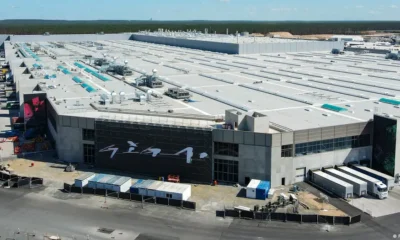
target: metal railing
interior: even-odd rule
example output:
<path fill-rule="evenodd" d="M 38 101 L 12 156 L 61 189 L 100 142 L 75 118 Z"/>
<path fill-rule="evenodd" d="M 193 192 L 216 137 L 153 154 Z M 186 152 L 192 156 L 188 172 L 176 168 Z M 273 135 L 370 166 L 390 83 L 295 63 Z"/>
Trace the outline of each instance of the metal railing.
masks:
<path fill-rule="evenodd" d="M 225 209 L 222 211 L 217 211 L 216 215 L 219 217 L 228 217 L 249 219 L 269 221 L 295 222 L 302 223 L 328 224 L 333 225 L 348 225 L 360 222 L 361 220 L 361 214 L 353 217 L 347 216 L 330 216 L 315 214 L 304 214 L 286 213 L 263 211 L 265 212 L 257 211 L 243 211 L 235 209 Z"/>

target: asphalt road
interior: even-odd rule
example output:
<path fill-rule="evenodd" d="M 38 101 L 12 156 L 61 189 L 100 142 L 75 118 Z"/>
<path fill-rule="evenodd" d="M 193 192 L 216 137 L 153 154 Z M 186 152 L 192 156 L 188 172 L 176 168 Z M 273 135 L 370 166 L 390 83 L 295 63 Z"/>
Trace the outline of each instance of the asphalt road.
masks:
<path fill-rule="evenodd" d="M 33 193 L 28 190 L 0 189 L 0 239 L 12 238 L 17 240 L 22 239 L 43 239 L 44 234 L 58 235 L 66 239 L 128 239 L 145 240 L 220 239 L 242 240 L 247 239 L 257 240 L 270 239 L 364 239 L 393 239 L 393 234 L 400 235 L 400 214 L 393 215 L 377 219 L 371 219 L 352 226 L 331 226 L 312 224 L 299 224 L 274 222 L 270 223 L 247 220 L 220 219 L 210 214 L 198 213 L 166 207 L 147 205 L 143 208 L 118 200 L 109 200 L 105 204 L 103 198 L 97 197 L 83 198 L 79 196 L 65 197 L 65 193 L 59 193 L 53 196 L 48 196 L 40 191 Z M 98 232 L 98 228 L 107 228 L 114 231 L 110 234 Z"/>

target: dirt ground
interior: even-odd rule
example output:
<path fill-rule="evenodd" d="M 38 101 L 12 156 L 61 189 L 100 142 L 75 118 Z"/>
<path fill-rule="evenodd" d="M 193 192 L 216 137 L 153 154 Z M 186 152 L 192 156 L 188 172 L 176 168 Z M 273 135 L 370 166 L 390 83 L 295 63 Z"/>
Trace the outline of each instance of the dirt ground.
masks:
<path fill-rule="evenodd" d="M 216 186 L 202 185 L 192 185 L 192 195 L 190 199 L 191 201 L 195 201 L 199 207 L 199 210 L 206 211 L 214 211 L 217 209 L 232 208 L 236 206 L 241 206 L 248 207 L 253 209 L 254 205 L 266 205 L 269 201 L 268 199 L 263 201 L 264 200 L 250 199 L 245 197 L 246 195 L 245 190 L 240 187 L 226 186 L 220 185 Z"/>
<path fill-rule="evenodd" d="M 331 34 L 315 34 L 311 35 L 295 35 L 293 36 L 297 38 L 308 39 L 328 39 L 334 35 Z"/>
<path fill-rule="evenodd" d="M 332 205 L 327 202 L 323 202 L 321 198 L 307 192 L 299 192 L 297 195 L 298 200 L 303 203 L 307 205 L 310 209 L 308 210 L 304 208 L 299 212 L 304 213 L 313 213 L 317 212 L 319 215 L 340 216 L 347 216 L 346 214 Z"/>
<path fill-rule="evenodd" d="M 9 164 L 12 171 L 16 174 L 21 176 L 32 177 L 39 177 L 44 178 L 45 181 L 49 180 L 62 183 L 67 181 L 68 183 L 73 182 L 75 178 L 76 178 L 83 173 L 78 171 L 72 172 L 64 172 L 65 164 L 52 163 L 50 162 L 35 161 L 18 158 L 18 159 L 2 162 L 3 165 Z M 35 165 L 31 166 L 32 162 Z"/>

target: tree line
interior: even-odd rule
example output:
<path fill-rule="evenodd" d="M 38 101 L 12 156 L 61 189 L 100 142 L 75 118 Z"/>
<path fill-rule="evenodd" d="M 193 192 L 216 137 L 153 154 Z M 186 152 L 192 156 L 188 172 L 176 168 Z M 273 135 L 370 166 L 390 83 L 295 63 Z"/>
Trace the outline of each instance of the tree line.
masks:
<path fill-rule="evenodd" d="M 241 32 L 258 33 L 278 32 L 282 31 L 289 32 L 296 35 L 317 34 L 358 34 L 367 31 L 375 30 L 384 31 L 400 31 L 400 21 L 368 21 L 328 22 L 312 22 L 290 21 L 281 22 L 233 21 L 117 21 L 106 20 L 98 21 L 70 21 L 48 20 L 4 20 L 0 22 L 0 34 L 42 34 L 46 32 L 53 34 L 85 34 L 102 32 L 107 33 L 134 32 L 145 30 L 149 30 L 153 31 L 159 28 L 168 29 L 174 31 L 185 31 L 189 29 L 203 32 L 207 28 L 209 33 L 226 33 L 226 29 L 229 29 L 229 33 Z"/>

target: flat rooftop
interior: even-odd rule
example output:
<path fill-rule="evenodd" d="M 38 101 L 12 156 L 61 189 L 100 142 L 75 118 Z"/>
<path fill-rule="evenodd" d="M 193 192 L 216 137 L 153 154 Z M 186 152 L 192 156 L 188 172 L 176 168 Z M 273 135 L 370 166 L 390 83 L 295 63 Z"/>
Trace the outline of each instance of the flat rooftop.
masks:
<path fill-rule="evenodd" d="M 197 126 L 209 126 L 213 124 L 212 118 L 218 118 L 224 115 L 226 109 L 236 109 L 249 112 L 256 111 L 267 115 L 271 122 L 292 130 L 299 130 L 370 121 L 375 113 L 400 116 L 400 106 L 381 102 L 381 98 L 400 100 L 400 62 L 385 59 L 384 55 L 370 53 L 357 55 L 347 52 L 343 55 L 333 55 L 328 52 L 306 52 L 278 54 L 231 55 L 128 40 L 103 40 L 92 42 L 65 42 L 62 47 L 54 42 L 35 42 L 33 46 L 40 46 L 40 50 L 35 53 L 38 61 L 26 52 L 27 58 L 17 58 L 10 42 L 5 42 L 6 56 L 11 64 L 15 78 L 21 90 L 27 93 L 39 84 L 42 90 L 47 93 L 51 103 L 59 115 L 83 116 L 95 118 L 120 119 L 135 121 L 171 122 L 176 125 L 185 124 Z M 100 69 L 92 65 L 84 56 L 104 57 L 104 53 L 109 60 L 115 59 L 115 64 L 126 65 L 133 70 L 133 76 L 122 76 L 99 73 L 109 81 L 105 81 L 75 66 L 76 62 L 96 72 Z M 141 103 L 133 100 L 138 94 L 143 94 L 150 89 L 146 87 L 136 88 L 132 83 L 144 73 L 152 74 L 153 69 L 157 69 L 160 78 L 165 87 L 152 89 L 153 94 L 160 96 Z M 163 94 L 171 87 L 184 88 L 192 93 L 191 102 L 174 99 Z M 125 101 L 97 108 L 102 94 L 109 94 L 113 92 L 125 94 Z M 90 92 L 79 83 L 73 81 L 76 76 L 95 90 Z M 168 116 L 171 109 L 176 114 L 189 117 L 180 118 Z M 340 111 L 331 111 L 325 104 L 339 107 Z M 46 80 L 44 76 L 56 74 L 56 78 Z M 41 64 L 43 69 L 33 69 L 34 64 Z M 103 44 L 101 51 L 93 44 Z M 24 44 L 29 47 L 29 42 L 22 43 L 12 42 L 19 45 Z M 67 69 L 70 73 L 62 73 L 63 68 Z M 26 67 L 20 67 L 20 62 L 24 62 Z M 32 69 L 30 73 L 26 73 L 26 68 Z M 53 59 L 50 55 L 58 57 Z"/>

